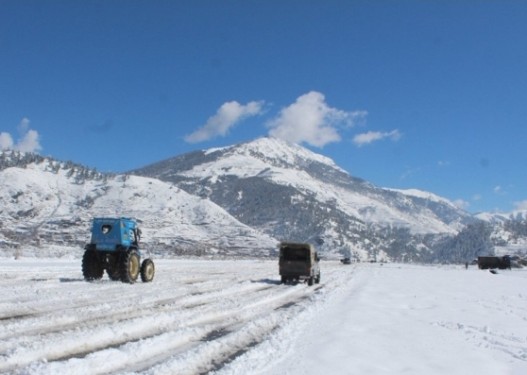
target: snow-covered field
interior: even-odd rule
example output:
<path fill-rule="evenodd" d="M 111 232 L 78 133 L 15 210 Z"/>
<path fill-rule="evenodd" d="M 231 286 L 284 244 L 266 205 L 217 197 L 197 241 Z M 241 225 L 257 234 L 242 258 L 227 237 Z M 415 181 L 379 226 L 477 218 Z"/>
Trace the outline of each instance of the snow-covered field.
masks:
<path fill-rule="evenodd" d="M 112 374 L 135 373 L 158 374 L 458 374 L 527 374 L 527 270 L 500 271 L 496 274 L 474 268 L 419 266 L 392 264 L 361 264 L 346 266 L 334 261 L 322 261 L 322 282 L 312 287 L 305 285 L 280 285 L 276 261 L 157 259 L 154 283 L 129 285 L 104 279 L 93 283 L 83 282 L 79 260 L 23 259 L 0 258 L 0 372 L 18 374 Z"/>

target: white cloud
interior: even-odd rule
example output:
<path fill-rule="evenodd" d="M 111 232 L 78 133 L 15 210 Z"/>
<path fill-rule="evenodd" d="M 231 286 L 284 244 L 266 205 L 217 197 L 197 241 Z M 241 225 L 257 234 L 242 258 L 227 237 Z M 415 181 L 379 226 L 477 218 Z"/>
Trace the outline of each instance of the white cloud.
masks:
<path fill-rule="evenodd" d="M 1 132 L 3 133 L 0 133 L 0 150 L 12 149 L 14 144 L 13 140 L 10 134 L 5 132 Z"/>
<path fill-rule="evenodd" d="M 360 125 L 364 125 L 368 112 L 364 110 L 359 110 L 355 111 L 349 112 L 349 114 L 351 121 L 351 125 L 356 125 L 354 124 Z"/>
<path fill-rule="evenodd" d="M 20 122 L 17 128 L 20 134 L 23 135 L 29 130 L 30 121 L 28 118 L 24 117 Z"/>
<path fill-rule="evenodd" d="M 215 115 L 208 119 L 205 125 L 189 135 L 185 136 L 185 142 L 194 143 L 205 141 L 218 136 L 225 136 L 232 127 L 245 118 L 257 115 L 262 112 L 263 102 L 252 101 L 245 105 L 242 105 L 234 100 L 223 104 L 218 110 Z"/>
<path fill-rule="evenodd" d="M 522 201 L 516 202 L 515 203 L 515 209 L 518 210 L 527 210 L 527 200 Z"/>
<path fill-rule="evenodd" d="M 325 101 L 324 95 L 316 91 L 312 91 L 297 98 L 295 102 L 289 106 L 281 110 L 277 117 L 267 123 L 270 136 L 298 144 L 305 143 L 318 147 L 322 147 L 331 142 L 337 142 L 341 140 L 338 130 L 338 126 L 350 127 L 359 122 L 364 120 L 367 115 L 367 111 L 361 111 L 349 112 L 329 107 Z"/>
<path fill-rule="evenodd" d="M 38 132 L 29 128 L 30 123 L 29 119 L 24 117 L 20 122 L 17 127 L 18 132 L 20 133 L 20 138 L 16 144 L 14 142 L 12 136 L 8 133 L 4 132 L 0 133 L 0 150 L 12 149 L 24 152 L 37 152 L 41 150 L 40 139 Z"/>
<path fill-rule="evenodd" d="M 17 144 L 16 149 L 23 152 L 36 152 L 42 149 L 40 145 L 39 138 L 39 133 L 34 130 L 28 130 Z"/>
<path fill-rule="evenodd" d="M 370 144 L 370 143 L 388 138 L 392 140 L 392 141 L 396 141 L 400 139 L 401 133 L 396 129 L 389 132 L 377 132 L 371 131 L 364 133 L 356 135 L 353 139 L 353 143 L 360 147 L 366 144 Z"/>

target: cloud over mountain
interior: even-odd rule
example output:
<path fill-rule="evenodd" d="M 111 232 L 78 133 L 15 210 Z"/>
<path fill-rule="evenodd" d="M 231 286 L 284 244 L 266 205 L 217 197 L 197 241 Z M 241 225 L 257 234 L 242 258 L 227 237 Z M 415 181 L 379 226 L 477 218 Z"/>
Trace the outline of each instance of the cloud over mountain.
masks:
<path fill-rule="evenodd" d="M 24 117 L 20 122 L 17 128 L 20 135 L 19 140 L 15 143 L 10 133 L 4 132 L 0 132 L 0 150 L 6 150 L 10 149 L 25 152 L 39 152 L 42 148 L 40 144 L 40 137 L 38 132 L 29 128 L 30 122 L 28 118 Z"/>
<path fill-rule="evenodd" d="M 363 133 L 356 135 L 353 139 L 353 143 L 360 147 L 361 146 L 385 139 L 391 139 L 392 141 L 396 141 L 400 139 L 401 135 L 400 131 L 396 129 L 389 132 L 385 132 L 371 131 Z"/>
<path fill-rule="evenodd" d="M 263 105 L 263 101 L 252 101 L 245 105 L 240 104 L 236 101 L 231 101 L 223 104 L 217 111 L 215 115 L 211 116 L 203 126 L 189 135 L 185 136 L 185 141 L 191 143 L 196 143 L 209 140 L 218 136 L 225 136 L 229 131 L 233 127 L 242 120 L 248 117 L 255 116 L 261 113 Z"/>
<path fill-rule="evenodd" d="M 338 129 L 342 127 L 346 128 L 353 126 L 354 122 L 364 118 L 368 113 L 365 111 L 360 111 L 350 112 L 331 107 L 326 102 L 325 97 L 321 92 L 311 91 L 297 98 L 294 103 L 282 109 L 277 117 L 268 122 L 267 126 L 270 128 L 269 135 L 286 141 L 299 144 L 304 143 L 314 146 L 321 147 L 333 142 L 338 142 L 342 139 Z"/>

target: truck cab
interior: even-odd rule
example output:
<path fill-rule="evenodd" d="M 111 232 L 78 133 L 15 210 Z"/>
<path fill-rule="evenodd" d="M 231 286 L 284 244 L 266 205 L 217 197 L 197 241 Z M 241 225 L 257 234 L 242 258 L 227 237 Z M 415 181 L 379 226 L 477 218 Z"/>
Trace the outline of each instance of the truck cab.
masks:
<path fill-rule="evenodd" d="M 319 257 L 313 245 L 305 243 L 282 242 L 279 246 L 279 271 L 281 278 L 281 283 L 289 283 L 302 281 L 307 282 L 309 286 L 320 282 L 320 274 Z"/>

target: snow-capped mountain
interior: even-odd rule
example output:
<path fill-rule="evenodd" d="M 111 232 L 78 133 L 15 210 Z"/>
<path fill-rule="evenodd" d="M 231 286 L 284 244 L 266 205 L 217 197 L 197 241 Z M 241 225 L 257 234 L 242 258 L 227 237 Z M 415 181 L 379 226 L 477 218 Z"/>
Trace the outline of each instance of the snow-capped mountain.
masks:
<path fill-rule="evenodd" d="M 30 154 L 2 152 L 0 163 L 0 203 L 1 207 L 0 242 L 7 247 L 42 246 L 49 244 L 75 245 L 80 249 L 89 240 L 91 218 L 99 216 L 124 216 L 137 218 L 141 224 L 144 241 L 149 249 L 160 252 L 202 254 L 238 254 L 267 255 L 275 250 L 276 240 L 236 220 L 223 209 L 209 200 L 192 195 L 171 184 L 156 179 L 124 175 L 104 175 L 75 164 L 60 162 Z"/>
<path fill-rule="evenodd" d="M 464 262 L 472 258 L 476 252 L 492 252 L 494 247 L 509 252 L 527 244 L 527 215 L 499 223 L 474 217 L 443 198 L 425 191 L 381 188 L 347 173 L 330 159 L 300 146 L 269 138 L 261 138 L 253 141 L 228 147 L 191 152 L 122 175 L 104 174 L 71 162 L 62 162 L 37 155 L 5 151 L 0 153 L 0 249 L 22 249 L 32 245 L 41 250 L 48 245 L 76 246 L 81 254 L 83 245 L 88 241 L 91 217 L 101 216 L 131 216 L 140 221 L 147 247 L 161 254 L 208 254 L 266 256 L 275 252 L 278 241 L 303 241 L 316 244 L 324 257 L 352 256 L 362 260 L 429 261 L 449 261 Z"/>
<path fill-rule="evenodd" d="M 477 219 L 492 223 L 501 223 L 505 222 L 509 220 L 520 220 L 527 219 L 527 210 L 513 210 L 515 211 L 505 213 L 501 212 L 481 212 L 474 215 Z"/>
<path fill-rule="evenodd" d="M 405 252 L 417 252 L 429 246 L 423 242 L 432 235 L 437 236 L 454 235 L 466 225 L 475 221 L 472 216 L 445 199 L 429 193 L 412 190 L 405 191 L 379 188 L 361 179 L 354 177 L 339 167 L 330 159 L 300 146 L 271 138 L 261 138 L 253 141 L 229 147 L 198 151 L 175 157 L 131 172 L 137 175 L 146 176 L 172 183 L 191 194 L 207 198 L 219 205 L 241 222 L 280 240 L 316 242 L 325 253 L 353 254 L 363 259 L 382 256 L 386 253 L 390 257 L 406 256 Z M 402 238 L 406 241 L 404 250 L 399 254 L 401 247 L 393 242 Z M 410 250 L 407 246 L 410 241 L 415 241 Z"/>

